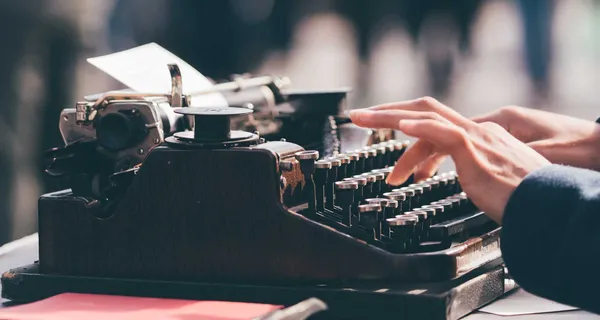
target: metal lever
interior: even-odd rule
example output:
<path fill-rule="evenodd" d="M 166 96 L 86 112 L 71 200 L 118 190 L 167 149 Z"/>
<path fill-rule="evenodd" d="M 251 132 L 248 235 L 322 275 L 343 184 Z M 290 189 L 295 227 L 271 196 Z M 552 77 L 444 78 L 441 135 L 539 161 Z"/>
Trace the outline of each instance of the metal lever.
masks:
<path fill-rule="evenodd" d="M 171 92 L 170 103 L 172 108 L 178 108 L 182 107 L 183 103 L 183 98 L 182 81 L 181 72 L 177 64 L 167 64 L 170 73 L 171 79 Z"/>

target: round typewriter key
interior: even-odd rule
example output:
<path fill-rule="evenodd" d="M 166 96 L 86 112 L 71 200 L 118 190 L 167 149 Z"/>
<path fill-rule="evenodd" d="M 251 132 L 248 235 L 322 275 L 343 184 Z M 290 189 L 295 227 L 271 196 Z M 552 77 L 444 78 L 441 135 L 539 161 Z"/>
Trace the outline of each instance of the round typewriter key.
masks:
<path fill-rule="evenodd" d="M 357 211 L 358 204 L 364 199 L 364 187 L 365 187 L 367 183 L 367 179 L 363 177 L 355 177 L 357 176 L 349 178 L 345 178 L 344 181 L 354 181 L 358 184 L 358 188 L 355 193 L 355 196 L 353 208 L 353 212 Z"/>
<path fill-rule="evenodd" d="M 335 184 L 336 190 L 356 190 L 358 187 L 358 183 L 355 181 L 336 181 Z"/>
<path fill-rule="evenodd" d="M 438 191 L 439 189 L 438 196 L 441 197 L 439 198 L 448 196 L 452 193 L 449 187 L 448 180 L 447 178 L 442 176 L 438 176 L 437 179 L 439 183 L 439 186 Z"/>
<path fill-rule="evenodd" d="M 296 153 L 295 156 L 297 160 L 317 160 L 319 157 L 319 152 L 315 150 L 308 150 L 306 151 L 301 151 Z"/>
<path fill-rule="evenodd" d="M 337 180 L 342 180 L 347 177 L 348 177 L 347 172 L 347 168 L 350 161 L 349 157 L 341 154 L 334 157 L 335 159 L 340 160 L 341 164 L 338 170 L 338 176 Z"/>
<path fill-rule="evenodd" d="M 457 193 L 458 193 L 457 190 L 456 186 L 457 182 L 457 176 L 453 174 L 449 173 L 448 172 L 445 176 L 446 179 L 448 179 L 448 183 L 449 195 L 453 195 Z"/>
<path fill-rule="evenodd" d="M 348 164 L 350 162 L 350 158 L 344 155 L 345 154 L 341 154 L 336 156 L 335 157 L 335 158 L 340 160 L 342 165 L 344 164 Z"/>
<path fill-rule="evenodd" d="M 382 208 L 380 204 L 364 204 L 358 206 L 359 218 L 359 222 L 367 231 L 370 234 L 376 239 L 380 239 L 381 235 L 381 222 Z"/>
<path fill-rule="evenodd" d="M 434 200 L 433 195 L 433 189 L 432 185 L 426 182 L 422 182 L 415 185 L 423 189 L 423 194 L 420 199 L 420 204 L 422 205 L 427 204 Z"/>
<path fill-rule="evenodd" d="M 349 162 L 347 166 L 347 171 L 346 175 L 347 177 L 351 177 L 355 175 L 357 173 L 356 169 L 357 165 L 357 161 L 359 160 L 359 155 L 356 153 L 346 153 L 345 156 L 349 158 Z"/>
<path fill-rule="evenodd" d="M 432 224 L 438 223 L 438 222 L 442 221 L 442 215 L 444 211 L 444 207 L 441 205 L 437 205 L 429 204 L 431 205 L 427 205 L 420 207 L 423 209 L 431 209 L 435 210 L 435 214 L 433 217 Z"/>
<path fill-rule="evenodd" d="M 395 211 L 396 215 L 402 213 L 404 208 L 404 204 L 406 200 L 406 194 L 402 192 L 388 192 L 383 194 L 383 197 L 394 200 L 398 202 L 398 206 Z"/>
<path fill-rule="evenodd" d="M 414 190 L 415 194 L 412 201 L 412 208 L 416 208 L 421 206 L 421 200 L 423 196 L 424 192 L 423 188 L 418 186 L 414 186 L 412 187 L 408 187 L 409 189 Z"/>
<path fill-rule="evenodd" d="M 431 205 L 440 205 L 444 207 L 444 210 L 443 219 L 446 220 L 452 219 L 454 216 L 454 211 L 455 207 L 453 202 L 446 200 L 448 199 L 444 199 L 434 202 L 432 202 Z"/>
<path fill-rule="evenodd" d="M 315 168 L 316 168 L 314 176 L 315 186 L 316 190 L 315 193 L 316 199 L 317 211 L 323 212 L 324 210 L 325 187 L 327 182 L 329 170 L 332 168 L 331 162 L 324 160 L 320 160 L 315 162 Z"/>
<path fill-rule="evenodd" d="M 393 192 L 388 192 L 383 194 L 384 197 L 398 201 L 405 201 L 406 199 L 406 194 L 402 192 L 396 191 L 391 191 Z"/>
<path fill-rule="evenodd" d="M 332 165 L 332 167 L 338 167 L 342 165 L 341 160 L 333 158 L 327 158 L 326 160 L 330 162 Z"/>
<path fill-rule="evenodd" d="M 459 198 L 452 196 L 445 199 L 444 200 L 452 203 L 452 208 L 453 208 L 452 212 L 452 216 L 455 217 L 461 215 L 463 212 L 464 207 L 462 205 L 463 201 Z"/>
<path fill-rule="evenodd" d="M 376 177 L 373 175 L 369 173 L 365 173 L 361 175 L 358 176 L 365 178 L 367 181 L 367 183 L 364 188 L 364 197 L 366 198 L 370 198 L 375 196 L 374 191 L 374 185 L 376 181 Z"/>
<path fill-rule="evenodd" d="M 359 158 L 356 162 L 355 170 L 355 174 L 360 174 L 364 172 L 365 171 L 365 167 L 366 159 L 368 158 L 368 154 L 369 153 L 364 150 L 354 150 L 356 151 L 352 151 L 352 153 L 357 154 Z"/>
<path fill-rule="evenodd" d="M 366 179 L 367 179 L 368 184 L 376 181 L 376 177 L 371 173 L 364 173 L 360 175 L 356 175 L 355 177 L 362 177 Z"/>
<path fill-rule="evenodd" d="M 377 155 L 377 150 L 372 146 L 368 146 L 364 148 L 367 152 L 370 158 L 378 156 Z"/>
<path fill-rule="evenodd" d="M 398 201 L 390 199 L 389 199 L 388 203 L 385 205 L 384 212 L 384 219 L 391 218 L 395 217 L 396 213 L 396 209 L 398 208 Z"/>
<path fill-rule="evenodd" d="M 374 196 L 378 196 L 382 194 L 383 186 L 385 178 L 385 175 L 382 173 L 373 173 L 371 174 L 375 176 L 376 181 L 373 188 Z"/>
<path fill-rule="evenodd" d="M 334 190 L 335 186 L 334 185 L 338 175 L 338 169 L 341 165 L 341 161 L 336 159 L 327 158 L 325 161 L 327 161 L 331 164 L 331 168 L 328 173 L 326 185 L 325 190 L 325 199 L 326 197 L 325 206 L 326 208 L 332 210 L 334 209 L 334 199 L 335 195 Z"/>
<path fill-rule="evenodd" d="M 363 186 L 367 184 L 367 178 L 362 176 L 353 176 L 355 177 L 345 178 L 344 181 L 355 181 L 360 185 L 358 186 Z"/>
<path fill-rule="evenodd" d="M 383 198 L 369 198 L 364 201 L 368 204 L 377 204 L 381 206 L 383 208 L 386 206 L 389 201 L 389 199 Z"/>
<path fill-rule="evenodd" d="M 368 156 L 365 160 L 365 164 L 364 169 L 365 172 L 368 172 L 375 168 L 376 162 L 377 151 L 369 147 L 365 147 L 365 151 L 367 152 Z"/>
<path fill-rule="evenodd" d="M 388 141 L 384 146 L 386 148 L 386 152 L 384 160 L 384 166 L 391 166 L 393 165 L 395 160 L 394 157 L 394 151 L 395 149 L 394 144 Z"/>
<path fill-rule="evenodd" d="M 413 208 L 415 193 L 416 195 L 415 191 L 410 188 L 406 187 L 404 187 L 397 189 L 393 189 L 392 192 L 402 192 L 406 194 L 406 198 L 405 205 L 403 208 L 405 211 L 409 211 Z"/>
<path fill-rule="evenodd" d="M 429 178 L 424 181 L 431 187 L 431 196 L 427 199 L 427 203 L 428 202 L 434 201 L 434 199 L 438 199 L 441 197 L 437 194 L 439 194 L 439 180 L 433 179 L 434 178 Z"/>
<path fill-rule="evenodd" d="M 390 236 L 394 244 L 400 249 L 404 251 L 411 247 L 413 241 L 415 230 L 415 226 L 417 222 L 417 218 L 410 216 L 405 216 L 401 217 L 398 217 L 387 219 L 385 223 L 389 226 Z"/>
<path fill-rule="evenodd" d="M 357 182 L 353 181 L 339 181 L 335 182 L 336 194 L 336 202 L 342 209 L 342 222 L 348 226 L 351 226 L 351 219 L 352 215 L 351 210 L 352 205 L 354 202 L 354 193 L 358 188 Z"/>
<path fill-rule="evenodd" d="M 435 210 L 431 208 L 419 208 L 414 211 L 417 212 L 422 213 L 421 217 L 424 217 L 423 222 L 423 230 L 422 239 L 427 239 L 429 228 L 433 223 L 435 214 Z"/>
<path fill-rule="evenodd" d="M 392 153 L 393 163 L 397 163 L 395 162 L 399 159 L 403 152 L 404 146 L 402 142 L 395 142 L 394 144 L 393 142 L 394 150 Z"/>
<path fill-rule="evenodd" d="M 417 229 L 420 233 L 421 232 L 424 230 L 425 224 L 428 219 L 427 220 L 428 217 L 426 212 L 415 209 L 415 210 L 403 213 L 405 214 L 403 215 L 414 215 L 418 216 L 419 220 L 418 222 Z"/>
<path fill-rule="evenodd" d="M 420 241 L 422 232 L 423 232 L 424 228 L 424 216 L 426 216 L 421 213 L 416 211 L 408 211 L 401 215 L 395 217 L 411 216 L 416 217 L 417 221 L 415 225 L 414 232 L 412 239 L 412 241 L 413 245 L 417 245 Z"/>
<path fill-rule="evenodd" d="M 418 223 L 418 217 L 414 216 L 400 216 L 402 217 L 397 217 L 387 220 L 393 220 L 388 222 L 390 233 L 393 243 L 399 246 L 404 250 L 402 251 L 408 251 L 418 245 L 417 227 Z"/>
<path fill-rule="evenodd" d="M 374 166 L 379 168 L 383 168 L 387 165 L 386 160 L 386 153 L 387 149 L 384 145 L 380 144 L 373 148 L 376 150 L 377 154 Z"/>
<path fill-rule="evenodd" d="M 349 158 L 350 161 L 356 161 L 360 158 L 359 157 L 358 153 L 352 152 L 350 153 L 345 154 L 345 156 Z"/>
<path fill-rule="evenodd" d="M 386 207 L 390 200 L 385 198 L 369 198 L 364 201 L 368 204 L 377 204 L 381 206 L 382 208 L 382 213 L 378 217 L 381 221 L 387 218 L 388 216 L 385 212 L 389 213 L 389 209 L 386 210 Z M 394 215 L 389 215 L 390 218 Z"/>

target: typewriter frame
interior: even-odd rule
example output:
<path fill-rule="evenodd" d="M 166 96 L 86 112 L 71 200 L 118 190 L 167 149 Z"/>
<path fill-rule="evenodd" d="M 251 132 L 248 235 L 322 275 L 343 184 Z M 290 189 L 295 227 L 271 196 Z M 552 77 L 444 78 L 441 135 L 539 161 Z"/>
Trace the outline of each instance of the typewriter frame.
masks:
<path fill-rule="evenodd" d="M 409 314 L 417 314 L 416 308 L 429 300 L 436 301 L 435 318 L 457 318 L 504 294 L 506 275 L 500 264 L 499 229 L 472 239 L 460 246 L 437 252 L 412 254 L 394 254 L 356 239 L 292 211 L 281 204 L 284 194 L 299 194 L 302 186 L 300 173 L 292 152 L 283 155 L 281 142 L 269 142 L 255 146 L 213 150 L 207 149 L 181 149 L 168 145 L 156 147 L 150 152 L 112 215 L 106 218 L 98 218 L 103 207 L 88 199 L 72 196 L 68 190 L 43 195 L 39 201 L 39 261 L 35 265 L 10 271 L 3 275 L 3 297 L 13 300 L 31 301 L 65 291 L 144 295 L 167 297 L 178 295 L 175 288 L 185 289 L 183 298 L 254 300 L 250 287 L 272 298 L 268 302 L 277 302 L 287 296 L 276 297 L 278 290 L 291 291 L 287 299 L 298 301 L 300 296 L 313 295 L 325 298 L 326 303 L 335 305 L 356 299 L 347 295 L 347 288 L 368 288 L 380 283 L 401 288 L 383 298 L 377 298 L 381 292 L 362 292 L 381 307 L 401 303 Z M 280 162 L 291 162 L 294 170 L 285 172 L 288 187 L 282 191 Z M 415 295 L 413 287 L 430 287 L 431 295 Z M 464 298 L 469 306 L 460 312 L 449 311 Z M 483 287 L 496 288 L 474 297 L 472 291 Z M 321 292 L 321 285 L 332 286 L 333 290 Z"/>

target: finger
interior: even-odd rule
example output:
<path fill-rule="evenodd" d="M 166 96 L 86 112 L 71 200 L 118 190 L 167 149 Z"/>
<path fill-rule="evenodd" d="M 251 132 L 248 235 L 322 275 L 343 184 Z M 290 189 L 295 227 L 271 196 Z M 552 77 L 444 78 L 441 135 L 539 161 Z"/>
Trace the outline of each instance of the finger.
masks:
<path fill-rule="evenodd" d="M 388 176 L 388 183 L 392 185 L 397 185 L 403 183 L 423 160 L 428 158 L 435 153 L 448 153 L 457 161 L 469 161 L 466 157 L 471 150 L 471 146 L 464 131 L 460 128 L 450 123 L 427 119 L 422 120 L 402 120 L 399 124 L 399 130 L 410 136 L 420 138 L 414 146 L 408 149 L 402 157 L 398 161 L 394 168 L 393 172 Z M 418 143 L 420 148 L 416 148 Z"/>
<path fill-rule="evenodd" d="M 360 109 L 358 110 L 354 110 L 350 113 L 350 117 L 353 123 L 358 126 L 375 129 L 384 128 L 393 129 L 397 129 L 400 120 L 411 119 L 433 119 L 442 120 L 442 116 L 434 112 L 413 111 L 403 110 L 388 110 L 374 111 L 367 109 Z"/>
<path fill-rule="evenodd" d="M 434 112 L 439 114 L 454 123 L 462 126 L 473 122 L 466 118 L 459 113 L 431 97 L 424 97 L 413 100 L 389 103 L 382 104 L 368 108 L 366 109 L 371 111 L 394 110 L 425 111 Z"/>
<path fill-rule="evenodd" d="M 419 140 L 409 147 L 399 159 L 391 173 L 389 174 L 386 182 L 391 185 L 399 185 L 405 182 L 415 170 L 418 164 L 425 159 L 435 153 L 435 146 L 431 143 L 425 140 Z"/>
<path fill-rule="evenodd" d="M 416 170 L 414 174 L 415 177 L 415 181 L 422 181 L 433 176 L 439 167 L 446 158 L 446 154 L 441 154 L 435 153 L 426 160 L 419 165 Z"/>

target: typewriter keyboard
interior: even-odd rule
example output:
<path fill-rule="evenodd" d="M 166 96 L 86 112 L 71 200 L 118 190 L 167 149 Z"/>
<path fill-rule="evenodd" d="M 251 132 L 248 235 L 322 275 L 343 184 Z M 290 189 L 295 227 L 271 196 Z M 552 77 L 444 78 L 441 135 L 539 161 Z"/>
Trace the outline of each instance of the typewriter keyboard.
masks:
<path fill-rule="evenodd" d="M 456 172 L 441 173 L 422 181 L 415 182 L 412 177 L 402 186 L 390 186 L 385 182 L 397 159 L 401 156 L 409 143 L 391 140 L 359 150 L 320 159 L 317 151 L 305 151 L 295 154 L 305 179 L 304 196 L 309 206 L 297 211 L 306 217 L 394 253 L 407 253 L 428 252 L 446 249 L 471 237 L 492 230 L 498 226 L 474 206 L 468 197 L 462 190 Z"/>

